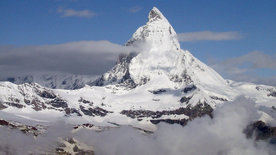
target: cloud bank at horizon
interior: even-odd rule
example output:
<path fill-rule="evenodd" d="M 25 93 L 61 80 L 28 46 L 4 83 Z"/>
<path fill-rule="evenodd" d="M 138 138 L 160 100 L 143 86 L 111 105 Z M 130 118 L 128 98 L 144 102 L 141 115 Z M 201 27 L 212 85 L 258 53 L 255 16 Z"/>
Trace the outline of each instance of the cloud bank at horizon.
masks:
<path fill-rule="evenodd" d="M 241 33 L 237 32 L 231 32 L 233 31 L 227 32 L 220 32 L 204 31 L 200 31 L 198 32 L 194 32 L 178 33 L 177 36 L 179 41 L 182 42 L 187 42 L 204 41 L 214 41 L 231 40 L 238 40 L 242 38 L 243 37 Z"/>

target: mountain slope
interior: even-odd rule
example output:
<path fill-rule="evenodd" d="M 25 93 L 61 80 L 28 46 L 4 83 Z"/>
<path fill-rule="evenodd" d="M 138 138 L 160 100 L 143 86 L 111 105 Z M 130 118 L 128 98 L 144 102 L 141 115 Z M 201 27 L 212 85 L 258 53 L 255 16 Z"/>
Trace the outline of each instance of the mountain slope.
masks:
<path fill-rule="evenodd" d="M 234 99 L 240 95 L 244 95 L 249 98 L 255 99 L 262 115 L 260 119 L 267 121 L 276 117 L 274 113 L 269 111 L 276 101 L 276 90 L 274 87 L 244 83 L 239 83 L 224 80 L 221 76 L 212 69 L 197 59 L 189 52 L 181 49 L 174 30 L 168 21 L 164 16 L 157 8 L 153 8 L 149 13 L 148 22 L 137 30 L 126 44 L 126 46 L 135 46 L 142 50 L 138 53 L 132 53 L 125 55 L 121 55 L 116 65 L 109 71 L 93 82 L 93 86 L 86 86 L 80 89 L 73 90 L 53 89 L 45 88 L 37 84 L 27 84 L 17 85 L 7 82 L 0 82 L 0 107 L 3 112 L 26 118 L 43 122 L 61 118 L 74 124 L 86 123 L 88 122 L 100 126 L 108 126 L 129 125 L 148 130 L 155 130 L 155 124 L 160 122 L 177 123 L 185 125 L 188 120 L 205 115 L 212 116 L 213 109 L 220 104 Z"/>
<path fill-rule="evenodd" d="M 7 78 L 1 78 L 0 81 L 8 81 L 16 84 L 33 83 L 37 83 L 41 85 L 42 86 L 54 89 L 77 89 L 81 88 L 85 86 L 85 84 L 90 84 L 97 78 L 93 76 L 83 75 L 76 75 L 61 73 L 41 73 L 39 74 L 30 75 L 22 76 L 17 76 L 15 77 L 11 76 Z"/>

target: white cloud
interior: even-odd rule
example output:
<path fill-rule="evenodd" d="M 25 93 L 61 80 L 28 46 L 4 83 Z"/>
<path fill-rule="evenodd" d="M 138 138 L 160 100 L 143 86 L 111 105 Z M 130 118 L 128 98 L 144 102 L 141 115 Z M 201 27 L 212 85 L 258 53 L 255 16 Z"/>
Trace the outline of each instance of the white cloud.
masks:
<path fill-rule="evenodd" d="M 262 52 L 258 51 L 254 51 L 239 57 L 232 58 L 221 61 L 217 61 L 209 62 L 209 65 L 221 74 L 227 78 L 238 81 L 255 82 L 253 83 L 272 85 L 276 86 L 276 76 L 265 77 L 257 74 L 256 75 L 257 70 L 262 70 L 264 69 L 269 70 L 276 71 L 276 55 L 268 55 Z M 255 74 L 253 77 L 252 74 Z"/>
<path fill-rule="evenodd" d="M 10 155 L 8 154 L 17 155 L 41 154 L 53 154 L 48 152 L 54 152 L 55 148 L 54 148 L 56 145 L 58 141 L 57 137 L 64 138 L 71 134 L 71 126 L 68 125 L 63 122 L 54 122 L 48 129 L 47 127 L 47 132 L 35 138 L 31 134 L 27 134 L 23 133 L 17 129 L 10 129 L 5 127 L 1 127 L 0 130 L 0 154 L 3 155 Z"/>
<path fill-rule="evenodd" d="M 134 13 L 138 12 L 142 10 L 142 7 L 138 6 L 134 6 L 136 7 L 132 7 L 128 9 L 129 12 Z"/>
<path fill-rule="evenodd" d="M 255 68 L 253 69 L 260 68 L 267 68 L 276 70 L 276 55 L 267 55 L 262 52 L 258 51 L 254 51 L 242 56 L 235 58 L 228 59 L 224 61 L 224 64 L 228 65 L 232 65 L 237 66 L 246 63 L 250 63 L 252 64 L 251 68 Z"/>
<path fill-rule="evenodd" d="M 207 40 L 219 41 L 224 40 L 237 40 L 242 38 L 242 35 L 238 32 L 217 32 L 205 31 L 201 31 L 199 32 L 195 32 L 179 33 L 178 36 L 179 41 L 184 42 L 200 41 Z"/>
<path fill-rule="evenodd" d="M 79 10 L 69 9 L 59 8 L 58 11 L 58 13 L 60 13 L 62 17 L 84 17 L 88 18 L 91 17 L 96 16 L 96 13 L 93 12 L 89 10 Z"/>
<path fill-rule="evenodd" d="M 124 53 L 135 52 L 134 48 L 124 46 L 112 43 L 108 41 L 78 41 L 55 45 L 33 46 L 14 47 L 0 46 L 0 68 L 1 76 L 18 76 L 28 74 L 38 73 L 43 72 L 54 72 L 74 74 L 85 75 L 97 75 L 101 74 L 110 69 L 114 65 L 119 54 Z"/>

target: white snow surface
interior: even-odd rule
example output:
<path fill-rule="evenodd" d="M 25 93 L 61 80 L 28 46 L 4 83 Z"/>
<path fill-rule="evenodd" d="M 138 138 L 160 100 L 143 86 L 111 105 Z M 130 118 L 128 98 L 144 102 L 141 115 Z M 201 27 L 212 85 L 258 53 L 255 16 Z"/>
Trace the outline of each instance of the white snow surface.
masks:
<path fill-rule="evenodd" d="M 55 89 L 77 89 L 82 87 L 86 84 L 92 83 L 97 77 L 98 76 L 86 75 L 76 75 L 65 73 L 47 72 L 43 72 L 45 73 L 38 73 L 30 75 L 31 74 L 27 75 L 11 76 L 7 78 L 1 78 L 0 81 L 8 81 L 12 82 L 16 84 L 31 83 L 37 83 L 41 85 L 42 86 Z"/>
<path fill-rule="evenodd" d="M 264 113 L 260 119 L 267 121 L 275 119 L 275 115 L 268 112 L 263 107 L 270 108 L 276 104 L 276 97 L 269 95 L 272 91 L 276 92 L 276 88 L 271 86 L 257 85 L 250 83 L 240 83 L 228 80 L 224 80 L 219 74 L 196 58 L 190 52 L 181 49 L 174 30 L 168 21 L 160 11 L 155 7 L 150 11 L 148 23 L 141 27 L 134 33 L 132 37 L 126 44 L 126 46 L 141 46 L 142 51 L 126 62 L 117 64 L 114 68 L 102 76 L 103 85 L 97 86 L 86 86 L 80 89 L 73 90 L 55 89 L 46 88 L 37 84 L 24 84 L 18 85 L 8 82 L 0 82 L 0 104 L 7 106 L 3 112 L 36 120 L 46 121 L 56 119 L 63 119 L 73 124 L 90 123 L 100 126 L 114 126 L 114 123 L 121 125 L 130 125 L 140 128 L 150 130 L 155 130 L 155 125 L 150 122 L 151 118 L 134 119 L 120 113 L 124 110 L 142 110 L 155 111 L 174 110 L 189 106 L 193 107 L 202 103 L 206 103 L 213 108 L 227 101 L 233 101 L 237 96 L 243 95 L 256 101 L 261 113 Z M 68 104 L 68 108 L 76 109 L 83 116 L 78 116 L 74 113 L 68 116 L 63 108 L 51 108 L 51 104 L 47 104 L 51 99 L 39 96 L 36 90 L 51 92 Z M 103 116 L 88 116 L 81 110 L 81 106 L 86 109 L 99 107 L 111 112 Z M 37 100 L 41 103 L 45 103 L 46 108 L 39 111 L 34 110 L 32 104 L 26 104 L 25 100 Z M 159 119 L 186 119 L 189 117 L 183 114 L 179 115 L 164 115 Z M 136 87 L 129 87 L 120 83 L 127 76 L 128 80 L 132 81 Z M 6 103 L 15 102 L 25 107 L 17 108 Z M 191 98 L 186 102 L 180 102 L 182 97 Z M 91 104 L 81 102 L 80 98 L 90 102 Z M 159 93 L 154 93 L 160 91 Z"/>

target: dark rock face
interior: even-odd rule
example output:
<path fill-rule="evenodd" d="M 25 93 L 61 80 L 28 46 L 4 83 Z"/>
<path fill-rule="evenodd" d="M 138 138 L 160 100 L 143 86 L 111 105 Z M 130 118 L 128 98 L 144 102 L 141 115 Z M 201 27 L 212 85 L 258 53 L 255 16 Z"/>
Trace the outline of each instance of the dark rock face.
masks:
<path fill-rule="evenodd" d="M 7 106 L 6 106 L 0 102 L 0 110 L 7 108 Z"/>
<path fill-rule="evenodd" d="M 159 89 L 155 90 L 149 91 L 150 92 L 153 94 L 160 94 L 166 92 L 166 89 Z"/>
<path fill-rule="evenodd" d="M 16 107 L 21 109 L 21 108 L 25 107 L 25 106 L 18 103 L 10 102 L 5 102 L 5 104 L 11 106 Z"/>
<path fill-rule="evenodd" d="M 9 97 L 7 102 L 2 102 L 5 104 L 9 106 L 18 107 L 16 108 L 21 108 L 26 107 L 24 105 L 20 104 L 20 100 L 14 97 Z M 2 107 L 5 108 L 6 106 L 2 104 L 1 108 Z"/>
<path fill-rule="evenodd" d="M 170 119 L 159 119 L 155 120 L 151 120 L 149 121 L 153 124 L 157 124 L 161 122 L 163 122 L 171 124 L 176 124 L 174 123 L 179 124 L 181 125 L 184 126 L 188 123 L 188 120 L 186 119 L 180 119 L 176 120 Z"/>
<path fill-rule="evenodd" d="M 189 101 L 192 97 L 193 96 L 189 97 L 185 97 L 185 96 L 181 98 L 180 101 L 182 103 L 186 103 L 187 105 Z"/>
<path fill-rule="evenodd" d="M 68 104 L 66 103 L 67 102 L 59 98 L 55 98 L 55 99 L 47 103 L 49 104 L 56 108 L 67 108 L 68 106 Z"/>
<path fill-rule="evenodd" d="M 140 81 L 138 85 L 143 85 L 150 81 L 150 78 L 146 77 L 145 77 L 141 79 L 140 80 Z"/>
<path fill-rule="evenodd" d="M 31 103 L 31 101 L 26 99 L 24 99 L 24 103 L 27 103 L 25 104 L 30 105 Z"/>
<path fill-rule="evenodd" d="M 84 106 L 80 105 L 80 108 L 82 112 L 86 115 L 91 116 L 99 116 L 103 117 L 107 115 L 107 113 L 113 113 L 111 112 L 106 110 L 99 107 L 94 108 L 90 108 L 86 109 Z"/>
<path fill-rule="evenodd" d="M 211 96 L 209 97 L 215 100 L 224 101 L 229 101 L 227 99 L 218 97 L 216 96 Z"/>
<path fill-rule="evenodd" d="M 31 105 L 34 110 L 39 111 L 45 109 L 53 109 L 61 111 L 61 109 L 56 109 L 58 108 L 62 108 L 64 111 L 66 107 L 67 108 L 68 108 L 68 106 L 67 102 L 54 93 L 53 91 L 49 89 L 43 88 L 36 84 L 23 84 L 23 86 L 21 87 L 19 87 L 20 93 L 24 96 L 24 100 L 23 100 L 26 105 Z M 9 101 L 4 103 L 7 105 L 12 106 L 18 107 L 16 108 L 22 108 L 26 106 L 18 103 L 23 102 L 19 100 L 20 99 L 10 97 L 8 100 Z M 31 99 L 25 91 L 24 87 L 32 87 L 34 92 L 40 97 L 44 99 L 42 100 L 36 97 Z M 71 112 L 72 113 L 76 112 L 75 113 L 79 114 L 78 112 L 73 109 Z M 68 114 L 68 112 L 70 112 L 70 110 L 68 111 L 67 109 L 66 114 Z M 87 102 L 86 100 L 82 100 L 83 102 Z"/>
<path fill-rule="evenodd" d="M 131 53 L 127 55 L 125 55 L 123 54 L 119 56 L 119 58 L 117 62 L 117 63 L 121 65 L 120 66 L 124 67 L 123 70 L 125 71 L 125 75 L 123 76 L 121 80 L 118 81 L 119 84 L 129 88 L 135 88 L 137 85 L 133 80 L 130 75 L 129 70 L 129 65 L 132 59 L 136 56 L 137 56 L 137 53 Z"/>
<path fill-rule="evenodd" d="M 72 114 L 77 114 L 77 116 L 82 116 L 79 111 L 74 108 L 65 108 L 65 112 L 66 116 L 70 116 Z"/>
<path fill-rule="evenodd" d="M 163 115 L 162 111 L 158 111 L 142 110 L 125 110 L 121 111 L 121 114 L 125 115 L 133 119 L 138 118 L 149 117 L 154 118 L 158 118 L 162 116 Z"/>
<path fill-rule="evenodd" d="M 45 91 L 45 90 L 41 92 L 40 91 L 36 93 L 40 96 L 40 97 L 45 98 L 53 99 L 57 97 L 54 93 L 50 91 Z"/>
<path fill-rule="evenodd" d="M 128 54 L 121 54 L 118 59 L 116 64 L 109 72 L 105 73 L 108 74 L 107 78 L 103 77 L 105 76 L 103 75 L 98 79 L 94 81 L 91 85 L 100 86 L 111 83 L 116 83 L 120 85 L 131 89 L 136 87 L 137 85 L 132 79 L 130 76 L 129 71 L 129 65 L 131 61 L 137 54 L 138 53 L 132 53 Z M 125 75 L 122 77 L 117 77 L 118 72 L 119 73 Z"/>
<path fill-rule="evenodd" d="M 33 99 L 31 103 L 32 106 L 33 104 L 33 109 L 37 111 L 39 111 L 43 109 L 47 109 L 46 108 L 45 104 L 41 102 L 37 99 Z"/>
<path fill-rule="evenodd" d="M 86 100 L 81 97 L 78 101 L 83 103 L 93 105 L 93 102 L 91 102 L 87 100 Z"/>
<path fill-rule="evenodd" d="M 155 19 L 153 20 L 162 19 L 159 13 L 154 10 L 151 10 L 149 14 L 149 18 L 150 20 Z"/>
<path fill-rule="evenodd" d="M 196 86 L 192 84 L 192 85 L 185 87 L 183 90 L 184 93 L 187 93 L 196 89 L 198 88 Z"/>
<path fill-rule="evenodd" d="M 4 127 L 8 127 L 10 129 L 14 129 L 19 130 L 25 134 L 31 133 L 32 134 L 35 136 L 38 136 L 41 132 L 37 126 L 36 127 L 34 126 L 24 125 L 19 123 L 15 123 L 9 122 L 5 120 L 1 120 L 0 118 L 0 127 L 2 126 Z"/>
<path fill-rule="evenodd" d="M 78 152 L 79 150 L 78 146 L 76 144 L 73 149 L 74 152 Z"/>
<path fill-rule="evenodd" d="M 186 120 L 182 120 L 162 119 L 157 120 L 164 115 L 180 115 L 185 114 L 183 115 L 189 116 L 189 120 L 191 120 L 197 117 L 201 117 L 205 115 L 209 115 L 212 119 L 212 114 L 213 108 L 212 110 L 211 106 L 206 103 L 200 103 L 193 107 L 188 106 L 185 108 L 181 108 L 173 110 L 167 111 L 168 110 L 160 111 L 140 110 L 125 110 L 121 111 L 121 114 L 125 115 L 133 119 L 142 120 L 142 118 L 146 117 L 150 117 L 155 120 L 151 120 L 151 123 L 156 124 L 160 122 L 175 123 L 182 124 L 180 125 L 184 125 L 186 124 Z"/>
<path fill-rule="evenodd" d="M 81 105 L 80 108 L 84 115 L 92 116 L 96 116 L 92 113 L 94 112 L 92 112 L 88 109 L 89 110 L 85 109 L 86 108 Z"/>
<path fill-rule="evenodd" d="M 259 91 L 263 89 L 262 87 L 258 86 L 257 85 L 256 90 L 258 90 Z"/>
<path fill-rule="evenodd" d="M 276 97 L 276 91 L 269 93 L 268 96 Z"/>
<path fill-rule="evenodd" d="M 0 125 L 4 126 L 8 126 L 9 124 L 10 123 L 4 120 L 0 120 Z"/>
<path fill-rule="evenodd" d="M 84 128 L 92 128 L 94 125 L 93 124 L 85 123 L 81 125 L 74 126 L 74 129 L 77 129 L 81 127 Z"/>
<path fill-rule="evenodd" d="M 180 75 L 176 75 L 170 76 L 170 79 L 171 81 L 180 83 L 185 82 L 187 84 L 189 84 L 193 82 L 191 78 L 188 74 L 186 70 L 179 76 Z"/>
<path fill-rule="evenodd" d="M 57 154 L 61 154 L 61 153 L 65 152 L 64 149 L 60 148 L 56 148 L 56 152 Z"/>
<path fill-rule="evenodd" d="M 71 144 L 75 144 L 77 142 L 71 137 L 69 138 L 67 138 L 66 141 L 67 141 Z"/>
<path fill-rule="evenodd" d="M 52 90 L 44 88 L 41 88 L 39 85 L 33 84 L 30 85 L 34 86 L 34 92 L 39 96 L 43 98 L 49 99 L 53 99 L 57 97 Z M 21 93 L 24 95 L 25 94 L 23 90 L 22 91 Z"/>
<path fill-rule="evenodd" d="M 133 80 L 130 75 L 129 70 L 127 70 L 126 74 L 125 74 L 119 83 L 121 85 L 129 88 L 133 88 L 132 89 L 136 87 L 137 85 Z"/>
<path fill-rule="evenodd" d="M 252 138 L 254 134 L 256 136 L 256 140 L 264 140 L 272 138 L 275 138 L 276 136 L 276 127 L 272 127 L 266 124 L 262 121 L 258 121 L 254 122 L 248 125 L 246 129 L 245 128 L 244 132 L 248 138 Z"/>

